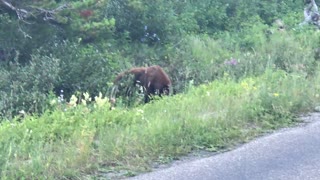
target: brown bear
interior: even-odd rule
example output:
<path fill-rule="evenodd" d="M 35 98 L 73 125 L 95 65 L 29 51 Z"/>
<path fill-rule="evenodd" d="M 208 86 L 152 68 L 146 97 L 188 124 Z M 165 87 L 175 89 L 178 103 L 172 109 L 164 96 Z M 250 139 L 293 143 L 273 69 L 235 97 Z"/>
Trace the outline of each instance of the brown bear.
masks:
<path fill-rule="evenodd" d="M 133 74 L 134 75 L 133 82 L 135 86 L 137 84 L 143 87 L 144 91 L 144 102 L 147 103 L 150 101 L 150 97 L 155 94 L 158 93 L 160 97 L 164 94 L 169 96 L 171 85 L 171 81 L 169 77 L 160 66 L 156 65 L 148 67 L 138 67 L 132 68 L 126 71 L 121 73 L 116 77 L 114 81 L 114 85 L 118 85 L 117 84 L 125 75 L 129 74 Z"/>

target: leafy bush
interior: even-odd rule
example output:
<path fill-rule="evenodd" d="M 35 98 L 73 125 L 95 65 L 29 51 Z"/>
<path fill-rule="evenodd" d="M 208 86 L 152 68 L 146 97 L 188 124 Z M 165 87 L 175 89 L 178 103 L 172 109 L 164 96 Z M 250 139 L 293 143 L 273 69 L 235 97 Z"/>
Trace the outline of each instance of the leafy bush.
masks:
<path fill-rule="evenodd" d="M 167 50 L 168 54 L 165 60 L 169 62 L 164 65 L 166 66 L 172 79 L 174 88 L 178 92 L 182 92 L 191 85 L 197 85 L 209 82 L 222 76 L 223 72 L 221 68 L 224 64 L 224 60 L 231 58 L 232 51 L 224 48 L 221 44 L 221 40 L 215 40 L 208 36 L 187 36 L 175 47 Z"/>
<path fill-rule="evenodd" d="M 99 91 L 104 94 L 108 92 L 109 88 L 109 83 L 113 81 L 113 77 L 120 64 L 118 60 L 123 59 L 116 54 L 112 52 L 110 52 L 105 48 L 100 46 L 88 45 L 85 48 L 78 43 L 73 43 L 68 41 L 64 41 L 63 43 L 58 43 L 54 46 L 42 51 L 43 54 L 53 53 L 56 58 L 60 59 L 59 69 L 60 68 L 58 76 L 57 83 L 54 88 L 56 95 L 59 95 L 61 90 L 63 90 L 65 98 L 69 99 L 73 93 L 74 94 L 85 92 L 88 92 L 93 95 L 98 95 Z"/>
<path fill-rule="evenodd" d="M 194 32 L 200 30 L 194 18 L 194 10 L 191 4 L 178 1 L 154 1 L 152 2 L 144 0 L 123 0 L 117 1 L 111 0 L 108 4 L 106 13 L 107 17 L 115 19 L 117 32 L 116 33 L 117 37 L 121 37 L 124 36 L 127 40 L 135 42 L 142 42 L 150 45 L 161 44 L 165 44 L 179 40 L 186 32 Z"/>
<path fill-rule="evenodd" d="M 51 56 L 41 56 L 38 54 L 34 54 L 36 55 L 32 55 L 32 60 L 26 65 L 22 65 L 17 62 L 11 62 L 6 66 L 1 67 L 0 72 L 0 96 L 4 98 L 0 98 L 0 114 L 2 118 L 11 118 L 19 113 L 39 113 L 44 111 L 47 107 L 47 94 L 52 91 L 57 82 L 59 70 L 59 66 L 60 60 L 55 58 Z"/>

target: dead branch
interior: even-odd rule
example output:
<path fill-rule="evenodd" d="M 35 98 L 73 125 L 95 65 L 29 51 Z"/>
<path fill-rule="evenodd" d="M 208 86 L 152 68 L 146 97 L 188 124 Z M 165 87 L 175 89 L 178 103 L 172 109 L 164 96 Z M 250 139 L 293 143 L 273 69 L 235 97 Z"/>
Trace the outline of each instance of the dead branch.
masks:
<path fill-rule="evenodd" d="M 29 14 L 30 16 L 30 14 L 27 10 L 14 7 L 12 4 L 4 0 L 1 0 L 1 2 L 3 5 L 11 10 L 16 12 L 18 18 L 20 19 L 24 19 L 28 17 Z"/>
<path fill-rule="evenodd" d="M 35 8 L 38 12 L 40 16 L 41 15 L 43 16 L 43 20 L 45 21 L 49 20 L 56 21 L 56 17 L 55 16 L 58 12 L 68 8 L 68 4 L 64 4 L 60 6 L 53 10 L 49 10 L 37 7 L 34 7 L 34 10 Z"/>
<path fill-rule="evenodd" d="M 9 10 L 15 12 L 16 16 L 17 14 L 18 19 L 26 23 L 31 23 L 28 21 L 36 20 L 40 20 L 47 21 L 52 23 L 59 24 L 60 23 L 56 17 L 56 15 L 58 12 L 63 10 L 69 7 L 68 4 L 64 4 L 56 8 L 57 9 L 50 10 L 38 7 L 32 7 L 24 8 L 24 9 L 16 7 L 6 0 L 0 0 L 0 6 L 3 6 Z"/>

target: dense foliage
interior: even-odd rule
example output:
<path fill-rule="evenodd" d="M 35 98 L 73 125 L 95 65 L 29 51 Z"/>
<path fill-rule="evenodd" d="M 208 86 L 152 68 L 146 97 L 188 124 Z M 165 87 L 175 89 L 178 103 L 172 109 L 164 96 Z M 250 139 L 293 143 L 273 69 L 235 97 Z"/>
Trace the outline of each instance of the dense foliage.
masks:
<path fill-rule="evenodd" d="M 268 36 L 276 30 L 275 20 L 282 19 L 286 25 L 287 29 L 297 28 L 302 19 L 303 1 L 285 1 L 273 0 L 268 2 L 243 0 L 235 1 L 180 1 L 114 0 L 103 0 L 65 1 L 61 0 L 29 1 L 13 1 L 2 1 L 0 5 L 0 59 L 1 89 L 0 110 L 1 116 L 9 118 L 21 111 L 32 113 L 42 113 L 48 106 L 48 95 L 52 92 L 58 96 L 62 90 L 65 98 L 70 98 L 73 93 L 86 92 L 96 96 L 100 92 L 108 95 L 112 80 L 117 73 L 130 67 L 157 64 L 164 67 L 173 80 L 175 92 L 182 92 L 191 84 L 197 85 L 220 78 L 225 73 L 224 62 L 235 58 L 242 61 L 251 59 L 241 64 L 249 63 L 253 60 L 257 61 L 264 56 L 253 53 L 271 38 Z M 292 53 L 288 55 L 284 61 L 275 59 L 275 64 L 280 68 L 291 71 L 286 62 L 291 60 Z M 296 52 L 305 54 L 306 50 L 301 50 L 294 44 L 288 44 L 279 41 L 274 44 L 282 48 L 297 48 Z M 242 68 L 233 73 L 238 78 L 245 74 L 245 64 Z M 264 69 L 250 71 L 253 74 L 260 74 Z M 250 53 L 245 57 L 238 50 Z M 199 53 L 199 49 L 207 49 L 203 52 Z M 258 66 L 256 62 L 249 66 Z M 306 66 L 312 68 L 311 62 Z M 283 52 L 280 48 L 278 53 Z"/>
<path fill-rule="evenodd" d="M 300 25 L 303 20 L 304 1 L 288 0 L 214 0 L 189 1 L 177 0 L 69 0 L 0 0 L 0 179 L 118 179 L 151 169 L 152 165 L 167 162 L 196 150 L 219 151 L 249 140 L 263 132 L 293 124 L 297 114 L 319 107 L 320 97 L 320 87 L 316 82 L 320 82 L 320 47 L 320 34 L 314 25 Z M 124 78 L 119 88 L 121 97 L 117 98 L 116 108 L 112 108 L 108 97 L 114 92 L 112 82 L 117 73 L 135 66 L 144 66 L 158 64 L 170 75 L 175 95 L 143 105 L 139 104 L 142 98 L 137 87 L 131 87 L 131 77 Z M 126 98 L 128 92 L 133 94 Z"/>

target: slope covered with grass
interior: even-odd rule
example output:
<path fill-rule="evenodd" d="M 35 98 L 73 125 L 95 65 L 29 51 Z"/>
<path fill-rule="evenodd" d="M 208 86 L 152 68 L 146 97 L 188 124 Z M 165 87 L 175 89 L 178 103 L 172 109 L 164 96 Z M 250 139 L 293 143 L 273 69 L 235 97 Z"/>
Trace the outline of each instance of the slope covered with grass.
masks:
<path fill-rule="evenodd" d="M 32 178 L 79 178 L 84 175 L 91 176 L 123 170 L 129 175 L 150 169 L 152 162 L 166 162 L 197 149 L 202 149 L 212 151 L 219 151 L 249 140 L 266 131 L 290 125 L 295 121 L 295 116 L 312 108 L 319 100 L 319 86 L 312 84 L 320 80 L 320 76 L 308 79 L 296 73 L 289 74 L 279 70 L 267 69 L 260 77 L 248 77 L 237 82 L 231 79 L 227 73 L 223 79 L 197 87 L 192 87 L 185 93 L 157 100 L 149 104 L 131 109 L 125 109 L 117 108 L 111 111 L 105 98 L 99 96 L 93 105 L 81 105 L 70 104 L 65 109 L 58 105 L 55 110 L 47 112 L 40 116 L 28 116 L 18 121 L 3 122 L 0 127 L 0 159 L 1 179 Z M 90 100 L 86 98 L 83 102 Z"/>

